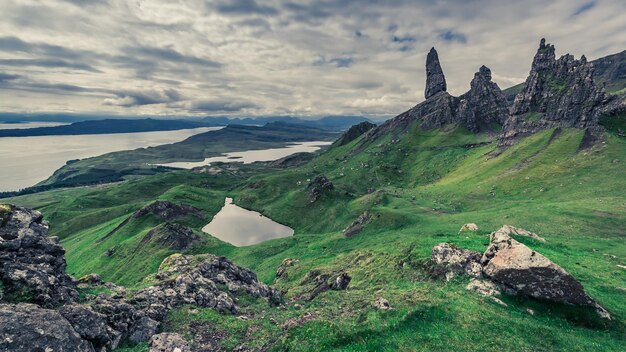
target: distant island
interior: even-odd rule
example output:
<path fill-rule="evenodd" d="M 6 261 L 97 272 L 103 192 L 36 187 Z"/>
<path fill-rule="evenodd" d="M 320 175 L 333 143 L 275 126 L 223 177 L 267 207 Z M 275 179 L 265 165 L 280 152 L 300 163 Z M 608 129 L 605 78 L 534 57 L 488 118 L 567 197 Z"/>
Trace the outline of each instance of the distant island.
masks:
<path fill-rule="evenodd" d="M 34 136 L 67 135 L 107 134 L 124 133 L 131 133 L 161 131 L 168 131 L 206 127 L 224 126 L 233 124 L 242 125 L 263 125 L 274 122 L 283 122 L 334 131 L 342 131 L 357 123 L 369 120 L 358 116 L 329 116 L 316 120 L 308 120 L 292 117 L 237 118 L 233 119 L 222 117 L 210 117 L 194 119 L 178 119 L 172 120 L 148 118 L 142 119 L 110 119 L 81 121 L 61 126 L 12 129 L 0 130 L 0 137 L 23 137 Z"/>

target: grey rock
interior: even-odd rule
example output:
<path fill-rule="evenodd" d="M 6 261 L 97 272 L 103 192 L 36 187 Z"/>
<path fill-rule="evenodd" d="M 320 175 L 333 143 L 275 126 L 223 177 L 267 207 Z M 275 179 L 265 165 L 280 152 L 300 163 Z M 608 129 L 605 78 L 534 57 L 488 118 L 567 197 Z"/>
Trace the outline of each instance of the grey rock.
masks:
<path fill-rule="evenodd" d="M 363 229 L 365 225 L 370 219 L 370 215 L 366 212 L 362 214 L 359 217 L 345 229 L 343 231 L 343 235 L 346 237 L 351 237 L 360 233 Z"/>
<path fill-rule="evenodd" d="M 405 112 L 367 132 L 363 143 L 369 143 L 390 133 L 397 135 L 403 132 L 407 132 L 412 123 L 416 121 L 422 129 L 429 129 L 440 128 L 446 125 L 455 124 L 461 125 L 474 132 L 485 131 L 493 132 L 494 124 L 503 124 L 509 116 L 507 99 L 498 86 L 491 79 L 491 70 L 484 66 L 481 67 L 472 80 L 470 90 L 459 97 L 455 97 L 445 92 L 445 80 L 442 72 L 429 74 L 429 63 L 427 59 L 427 99 Z M 434 72 L 441 71 L 435 51 L 430 71 Z"/>
<path fill-rule="evenodd" d="M 593 79 L 593 65 L 583 56 L 578 61 L 570 54 L 564 55 L 557 60 L 555 56 L 555 47 L 542 39 L 533 61 L 529 75 L 525 82 L 522 90 L 517 94 L 510 110 L 511 116 L 504 125 L 502 134 L 498 143 L 501 147 L 510 145 L 520 138 L 544 129 L 557 127 L 564 128 L 584 128 L 593 133 L 601 131 L 598 121 L 610 99 L 605 93 L 603 88 L 596 85 Z"/>
<path fill-rule="evenodd" d="M 490 234 L 490 245 L 482 256 L 483 273 L 493 281 L 504 287 L 507 292 L 531 297 L 541 300 L 583 306 L 591 306 L 601 308 L 589 297 L 580 283 L 562 268 L 544 256 L 511 238 L 507 229 L 503 228 Z"/>
<path fill-rule="evenodd" d="M 64 306 L 59 309 L 60 314 L 70 323 L 75 331 L 85 340 L 89 341 L 93 347 L 97 350 L 105 349 L 110 350 L 115 349 L 119 343 L 121 338 L 121 333 L 114 330 L 108 325 L 106 316 L 96 312 L 88 306 L 77 304 L 70 304 Z"/>
<path fill-rule="evenodd" d="M 65 303 L 72 303 L 78 296 L 73 279 L 65 273 L 66 263 L 64 256 L 64 250 L 58 242 L 58 237 L 48 237 L 48 224 L 43 219 L 42 214 L 37 211 L 11 205 L 0 223 L 0 280 L 4 287 L 4 300 L 25 301 L 39 304 L 48 307 L 53 307 Z"/>
<path fill-rule="evenodd" d="M 307 187 L 309 199 L 311 203 L 313 203 L 320 199 L 322 195 L 331 191 L 334 190 L 334 186 L 330 180 L 325 176 L 317 176 L 311 181 Z"/>
<path fill-rule="evenodd" d="M 347 289 L 352 278 L 349 274 L 344 271 L 332 272 L 322 272 L 316 269 L 309 272 L 301 284 L 304 285 L 312 283 L 313 285 L 311 289 L 303 295 L 305 300 L 309 301 L 312 300 L 320 294 L 329 290 L 343 290 Z"/>
<path fill-rule="evenodd" d="M 432 248 L 431 260 L 435 265 L 435 272 L 436 276 L 443 275 L 448 282 L 457 274 L 465 274 L 477 278 L 481 276 L 482 268 L 480 264 L 481 257 L 480 253 L 458 248 L 456 246 L 446 243 L 441 243 Z"/>
<path fill-rule="evenodd" d="M 427 55 L 426 66 L 426 78 L 425 99 L 428 99 L 432 97 L 441 92 L 445 92 L 447 88 L 445 77 L 439 61 L 438 54 L 434 47 L 432 47 Z"/>
<path fill-rule="evenodd" d="M 174 333 L 161 333 L 152 336 L 150 340 L 150 348 L 149 352 L 192 352 L 188 342 L 184 340 L 180 334 Z"/>
<path fill-rule="evenodd" d="M 508 117 L 508 104 L 505 96 L 496 83 L 492 81 L 491 70 L 483 65 L 475 75 L 470 85 L 470 90 L 459 97 L 460 100 L 457 115 L 457 120 L 471 131 L 476 132 L 490 129 L 493 124 L 502 125 Z"/>
<path fill-rule="evenodd" d="M 287 269 L 287 268 L 291 267 L 296 264 L 299 260 L 291 258 L 287 258 L 282 261 L 282 262 L 278 268 L 275 275 L 276 279 L 283 278 L 288 278 Z"/>
<path fill-rule="evenodd" d="M 144 316 L 133 323 L 130 328 L 128 339 L 131 343 L 136 344 L 147 341 L 158 331 L 159 323 L 151 318 Z"/>
<path fill-rule="evenodd" d="M 508 235 L 514 235 L 532 238 L 542 242 L 545 242 L 546 240 L 540 236 L 532 232 L 519 228 L 508 225 L 503 225 L 498 231 L 505 233 Z"/>
<path fill-rule="evenodd" d="M 183 204 L 177 204 L 167 201 L 158 200 L 143 207 L 132 216 L 135 218 L 140 218 L 150 213 L 163 220 L 170 221 L 177 220 L 186 216 L 191 215 L 201 218 L 205 217 L 201 210 L 189 205 Z"/>
<path fill-rule="evenodd" d="M 200 242 L 202 238 L 199 235 L 195 234 L 193 230 L 183 225 L 176 223 L 166 223 L 158 226 L 149 231 L 141 240 L 140 244 L 154 243 L 161 246 L 179 251 L 183 251 L 188 249 Z"/>
<path fill-rule="evenodd" d="M 334 146 L 342 146 L 347 144 L 358 138 L 362 135 L 376 126 L 375 124 L 365 121 L 351 127 L 345 132 L 343 134 L 338 140 L 333 143 Z"/>
<path fill-rule="evenodd" d="M 384 298 L 380 297 L 375 300 L 374 305 L 375 308 L 381 310 L 390 310 L 392 309 L 388 300 Z"/>
<path fill-rule="evenodd" d="M 22 352 L 43 351 L 66 352 L 94 352 L 92 345 L 78 334 L 71 325 L 59 312 L 49 309 L 45 309 L 33 304 L 7 304 L 0 304 L 0 351 Z"/>

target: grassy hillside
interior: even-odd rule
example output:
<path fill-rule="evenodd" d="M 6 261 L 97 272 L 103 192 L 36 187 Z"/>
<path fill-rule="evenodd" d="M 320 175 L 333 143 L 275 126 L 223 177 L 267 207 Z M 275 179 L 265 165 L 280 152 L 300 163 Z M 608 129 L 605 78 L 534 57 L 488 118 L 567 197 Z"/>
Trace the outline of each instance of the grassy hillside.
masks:
<path fill-rule="evenodd" d="M 626 341 L 626 305 L 623 298 L 626 288 L 626 271 L 618 266 L 626 263 L 626 158 L 626 140 L 611 131 L 593 148 L 581 149 L 584 131 L 574 129 L 542 131 L 501 152 L 490 136 L 474 134 L 454 126 L 427 132 L 412 126 L 406 134 L 368 142 L 358 139 L 346 145 L 330 149 L 304 166 L 290 169 L 267 169 L 260 166 L 244 166 L 233 172 L 225 170 L 215 175 L 183 171 L 169 172 L 112 185 L 56 190 L 6 200 L 11 202 L 40 209 L 51 224 L 52 235 L 60 236 L 67 251 L 68 271 L 77 276 L 95 272 L 112 281 L 136 288 L 150 284 L 150 275 L 172 250 L 158 246 L 137 246 L 147 232 L 161 224 L 156 218 L 148 217 L 127 223 L 115 235 L 98 242 L 137 210 L 156 199 L 195 206 L 211 218 L 229 195 L 239 205 L 258 211 L 297 230 L 295 236 L 238 248 L 209 237 L 186 252 L 222 254 L 258 273 L 260 279 L 284 291 L 286 309 L 272 309 L 256 303 L 239 302 L 248 320 L 220 315 L 211 310 L 184 307 L 172 312 L 162 329 L 181 332 L 193 339 L 198 324 L 214 330 L 221 346 L 232 350 L 241 340 L 253 347 L 295 351 L 328 350 L 355 351 L 430 351 L 435 350 L 482 351 L 621 351 Z M 580 280 L 590 295 L 613 314 L 614 321 L 602 321 L 588 310 L 505 296 L 506 307 L 464 289 L 469 279 L 461 277 L 447 283 L 429 278 L 426 264 L 433 246 L 444 241 L 482 252 L 488 243 L 487 234 L 506 223 L 539 233 L 547 242 L 522 238 L 518 239 L 554 261 Z M 345 270 L 353 277 L 348 290 L 324 292 L 310 302 L 298 297 L 312 289 L 307 276 L 311 270 L 327 273 Z M 335 187 L 311 204 L 307 184 L 318 175 L 326 175 Z M 372 219 L 363 232 L 349 239 L 340 232 L 366 210 Z M 308 311 L 313 319 L 287 331 L 280 326 L 288 319 L 301 317 Z M 286 257 L 298 260 L 283 277 L 275 279 L 276 269 Z M 375 310 L 372 303 L 380 296 L 390 300 L 392 311 Z M 476 222 L 481 229 L 476 233 L 457 233 L 466 222 Z M 181 222 L 198 231 L 204 223 L 198 218 L 185 218 Z M 117 248 L 113 257 L 102 256 L 111 246 Z M 146 351 L 145 345 L 131 350 Z"/>

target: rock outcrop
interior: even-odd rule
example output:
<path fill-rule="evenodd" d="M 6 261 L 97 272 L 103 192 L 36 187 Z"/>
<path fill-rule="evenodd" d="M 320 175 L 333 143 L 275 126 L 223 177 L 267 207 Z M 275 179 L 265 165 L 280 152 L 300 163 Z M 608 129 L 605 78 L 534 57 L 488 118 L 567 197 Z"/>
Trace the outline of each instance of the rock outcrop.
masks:
<path fill-rule="evenodd" d="M 439 61 L 438 54 L 433 46 L 427 55 L 426 66 L 426 78 L 425 99 L 428 99 L 432 97 L 441 92 L 446 92 L 447 88 L 445 77 Z"/>
<path fill-rule="evenodd" d="M 95 352 L 94 347 L 77 333 L 69 322 L 57 310 L 46 309 L 36 305 L 20 303 L 22 304 L 0 304 L 0 351 L 24 352 L 41 351 L 81 352 Z"/>
<path fill-rule="evenodd" d="M 322 195 L 333 190 L 334 186 L 332 182 L 325 176 L 317 176 L 311 181 L 307 187 L 309 191 L 309 199 L 311 203 L 313 203 L 320 199 Z"/>
<path fill-rule="evenodd" d="M 371 217 L 367 212 L 366 212 L 358 216 L 357 219 L 353 222 L 345 229 L 342 232 L 345 237 L 351 237 L 356 235 L 360 233 Z"/>
<path fill-rule="evenodd" d="M 475 75 L 470 85 L 470 90 L 466 93 L 459 97 L 460 101 L 457 115 L 457 119 L 466 127 L 471 131 L 475 132 L 487 129 L 494 125 L 500 125 L 504 123 L 508 117 L 508 104 L 504 95 L 496 83 L 492 81 L 491 70 L 483 65 Z"/>
<path fill-rule="evenodd" d="M 496 132 L 498 126 L 504 123 L 508 116 L 508 104 L 504 95 L 496 83 L 492 81 L 490 69 L 485 66 L 480 67 L 471 83 L 471 87 L 469 91 L 459 97 L 453 96 L 446 92 L 446 84 L 444 75 L 440 65 L 437 53 L 433 47 L 428 55 L 426 65 L 427 77 L 425 101 L 366 133 L 365 142 L 374 140 L 390 132 L 396 135 L 407 130 L 410 125 L 416 121 L 422 129 L 431 129 L 438 128 L 451 124 L 461 125 L 473 132 L 487 131 Z"/>
<path fill-rule="evenodd" d="M 190 248 L 195 244 L 200 242 L 202 238 L 199 235 L 195 234 L 193 230 L 183 225 L 175 223 L 165 223 L 154 228 L 147 233 L 141 240 L 141 244 L 152 242 L 164 247 L 180 251 L 186 250 Z"/>
<path fill-rule="evenodd" d="M 353 126 L 352 126 L 345 132 L 342 135 L 338 140 L 333 143 L 334 146 L 342 146 L 348 144 L 376 126 L 377 125 L 367 121 L 365 121 Z"/>
<path fill-rule="evenodd" d="M 509 294 L 526 296 L 545 301 L 581 306 L 587 306 L 595 308 L 602 317 L 610 319 L 610 314 L 590 297 L 579 282 L 562 268 L 544 256 L 512 238 L 510 234 L 525 233 L 531 232 L 506 225 L 490 235 L 490 245 L 483 254 L 457 248 L 445 243 L 433 247 L 431 260 L 434 265 L 433 272 L 437 276 L 444 276 L 447 280 L 459 273 L 464 273 L 473 278 L 467 288 L 471 290 L 487 296 L 493 296 L 501 290 Z"/>
<path fill-rule="evenodd" d="M 24 301 L 38 304 L 47 307 L 53 307 L 61 304 L 73 302 L 78 296 L 73 279 L 65 273 L 66 263 L 63 250 L 56 237 L 48 237 L 48 225 L 40 212 L 16 206 L 3 206 L 8 209 L 0 222 L 0 281 L 4 287 L 4 301 Z"/>
<path fill-rule="evenodd" d="M 322 272 L 319 270 L 311 270 L 301 284 L 304 285 L 313 284 L 312 288 L 306 293 L 295 298 L 303 298 L 308 301 L 312 300 L 323 292 L 330 290 L 343 290 L 347 289 L 352 279 L 350 275 L 345 271 L 333 272 Z"/>
<path fill-rule="evenodd" d="M 201 210 L 186 204 L 177 204 L 167 201 L 158 200 L 145 206 L 133 214 L 133 218 L 140 218 L 150 213 L 163 220 L 168 221 L 174 221 L 189 215 L 193 215 L 197 217 L 203 218 L 205 217 Z"/>
<path fill-rule="evenodd" d="M 213 308 L 224 313 L 234 313 L 237 309 L 237 296 L 244 293 L 248 296 L 266 300 L 269 304 L 276 305 L 282 302 L 281 293 L 258 281 L 256 275 L 250 270 L 237 266 L 225 258 L 211 255 L 185 256 L 178 254 L 168 257 L 161 265 L 154 285 L 140 290 L 130 296 L 126 290 L 113 284 L 104 282 L 96 275 L 87 275 L 79 280 L 80 287 L 84 289 L 106 288 L 110 294 L 87 295 L 81 304 L 77 303 L 78 294 L 74 280 L 66 274 L 64 252 L 57 239 L 48 237 L 48 227 L 39 212 L 19 207 L 3 205 L 0 209 L 0 318 L 0 350 L 20 352 L 41 351 L 107 351 L 115 349 L 123 340 L 134 344 L 147 341 L 158 332 L 160 323 L 166 316 L 169 310 L 187 304 Z M 186 247 L 189 242 L 166 236 L 162 239 L 171 246 Z M 36 304 L 10 304 L 17 301 L 28 301 Z M 175 225 L 171 225 L 178 235 L 181 231 Z M 166 346 L 153 341 L 153 346 Z"/>
<path fill-rule="evenodd" d="M 603 88 L 596 85 L 593 79 L 593 65 L 587 61 L 584 55 L 578 60 L 569 54 L 563 55 L 559 59 L 555 59 L 555 47 L 542 39 L 533 61 L 529 75 L 524 84 L 523 88 L 516 96 L 510 111 L 511 116 L 506 122 L 499 142 L 499 146 L 507 146 L 513 143 L 518 139 L 544 129 L 556 127 L 566 128 L 571 127 L 588 129 L 593 132 L 600 130 L 598 126 L 598 120 L 608 100 Z"/>

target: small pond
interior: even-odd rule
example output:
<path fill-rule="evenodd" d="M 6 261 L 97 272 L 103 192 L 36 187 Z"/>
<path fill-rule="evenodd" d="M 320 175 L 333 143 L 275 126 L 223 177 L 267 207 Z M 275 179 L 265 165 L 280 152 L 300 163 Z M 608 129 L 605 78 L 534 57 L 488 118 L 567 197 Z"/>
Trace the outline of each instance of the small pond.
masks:
<path fill-rule="evenodd" d="M 202 231 L 211 235 L 221 240 L 232 244 L 239 247 L 251 245 L 263 242 L 267 240 L 292 236 L 294 234 L 294 230 L 287 226 L 278 223 L 268 218 L 257 212 L 248 210 L 235 205 L 232 198 L 226 198 L 224 206 L 213 218 L 211 222 L 202 228 Z"/>

